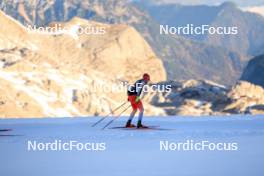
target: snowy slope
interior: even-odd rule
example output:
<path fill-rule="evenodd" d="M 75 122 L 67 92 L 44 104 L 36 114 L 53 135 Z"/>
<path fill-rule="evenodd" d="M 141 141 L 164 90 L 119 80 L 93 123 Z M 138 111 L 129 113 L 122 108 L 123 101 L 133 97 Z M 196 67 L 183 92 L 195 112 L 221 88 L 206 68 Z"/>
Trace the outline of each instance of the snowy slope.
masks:
<path fill-rule="evenodd" d="M 96 128 L 89 127 L 99 118 L 73 118 L 51 119 L 4 119 L 0 120 L 0 129 L 12 129 L 12 131 L 0 132 L 0 175 L 7 176 L 25 176 L 29 175 L 44 176 L 152 176 L 250 176 L 264 176 L 263 162 L 264 154 L 264 116 L 231 116 L 229 117 L 218 117 L 190 118 L 173 117 L 163 118 L 153 117 L 145 119 L 145 123 L 149 125 L 160 125 L 162 128 L 171 129 L 158 131 L 152 130 L 123 130 L 111 129 L 101 130 L 100 128 L 111 119 L 108 119 Z M 45 142 L 51 142 L 55 140 L 67 141 L 72 140 L 84 142 L 106 142 L 106 151 L 27 151 L 27 140 L 35 140 Z M 159 144 L 161 140 L 167 140 L 173 142 L 183 142 L 189 140 L 197 141 L 206 140 L 212 142 L 234 142 L 238 143 L 238 151 L 160 151 Z M 126 118 L 122 118 L 115 121 L 112 126 L 119 126 L 125 123 Z"/>

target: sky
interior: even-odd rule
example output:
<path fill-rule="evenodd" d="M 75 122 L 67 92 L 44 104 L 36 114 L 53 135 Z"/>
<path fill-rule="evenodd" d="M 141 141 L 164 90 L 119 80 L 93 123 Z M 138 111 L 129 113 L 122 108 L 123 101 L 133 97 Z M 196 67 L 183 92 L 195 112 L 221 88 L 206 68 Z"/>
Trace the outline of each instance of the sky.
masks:
<path fill-rule="evenodd" d="M 202 4 L 213 5 L 217 5 L 222 3 L 228 0 L 152 0 L 152 1 L 156 2 L 160 2 L 167 3 L 165 2 L 176 3 L 192 5 Z M 249 6 L 255 6 L 264 5 L 264 0 L 232 0 L 232 2 L 235 2 L 238 6 L 242 7 Z"/>

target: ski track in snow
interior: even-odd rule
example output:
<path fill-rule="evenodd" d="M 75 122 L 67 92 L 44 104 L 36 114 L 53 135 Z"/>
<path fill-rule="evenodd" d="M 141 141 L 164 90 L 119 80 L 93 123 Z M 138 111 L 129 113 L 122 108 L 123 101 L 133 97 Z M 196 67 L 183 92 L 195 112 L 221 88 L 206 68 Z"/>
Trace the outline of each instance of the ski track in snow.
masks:
<path fill-rule="evenodd" d="M 112 129 L 100 130 L 111 118 L 106 119 L 99 125 L 93 128 L 90 126 L 100 118 L 61 118 L 57 119 L 53 118 L 35 119 L 4 119 L 0 120 L 0 129 L 12 129 L 12 131 L 0 132 L 0 135 L 18 135 L 16 136 L 0 136 L 0 154 L 1 158 L 5 158 L 5 162 L 1 161 L 0 167 L 1 173 L 6 176 L 13 176 L 18 175 L 23 176 L 30 175 L 47 176 L 45 175 L 82 176 L 135 176 L 178 176 L 232 176 L 236 175 L 243 176 L 264 176 L 263 162 L 264 152 L 264 116 L 242 116 L 212 117 L 208 116 L 203 118 L 191 117 L 187 118 L 177 117 L 146 117 L 143 122 L 148 125 L 158 125 L 162 128 L 172 130 L 157 131 L 159 130 L 128 130 Z M 81 142 L 105 142 L 107 147 L 106 151 L 101 152 L 77 151 L 27 151 L 27 140 L 36 140 L 40 142 L 54 142 L 54 140 L 59 140 L 66 141 L 73 140 Z M 203 140 L 213 142 L 237 142 L 239 149 L 234 151 L 159 151 L 159 144 L 160 140 L 166 140 L 172 142 L 184 142 L 187 140 L 192 140 L 198 142 Z M 115 121 L 110 127 L 121 126 L 126 122 L 127 118 L 123 117 Z"/>

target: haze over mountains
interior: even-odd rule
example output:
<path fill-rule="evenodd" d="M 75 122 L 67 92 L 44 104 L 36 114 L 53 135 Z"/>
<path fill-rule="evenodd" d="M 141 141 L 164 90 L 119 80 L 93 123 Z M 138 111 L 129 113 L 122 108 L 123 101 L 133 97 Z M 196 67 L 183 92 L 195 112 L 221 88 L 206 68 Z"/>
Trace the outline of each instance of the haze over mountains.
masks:
<path fill-rule="evenodd" d="M 251 12 L 262 15 L 263 17 L 264 15 L 264 5 L 260 6 L 253 6 L 242 8 L 242 10 L 246 11 Z"/>
<path fill-rule="evenodd" d="M 199 5 L 203 4 L 212 5 L 218 5 L 224 2 L 226 2 L 226 0 L 213 0 L 215 1 L 209 0 L 184 0 L 186 1 L 178 0 L 142 0 L 145 1 L 149 1 L 153 3 L 157 3 L 159 4 L 164 3 L 162 4 L 169 3 L 174 3 L 188 5 Z M 249 0 L 232 0 L 232 2 L 234 2 L 239 6 L 243 7 L 250 6 L 255 6 L 264 5 L 264 1 L 262 0 L 253 0 L 255 1 Z"/>

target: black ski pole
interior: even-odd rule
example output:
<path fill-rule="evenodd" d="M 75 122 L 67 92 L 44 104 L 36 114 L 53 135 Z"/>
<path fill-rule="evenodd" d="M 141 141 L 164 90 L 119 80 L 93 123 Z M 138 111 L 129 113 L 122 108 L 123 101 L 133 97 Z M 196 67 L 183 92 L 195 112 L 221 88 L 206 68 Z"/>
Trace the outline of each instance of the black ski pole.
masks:
<path fill-rule="evenodd" d="M 103 130 L 107 127 L 117 119 L 130 107 L 130 105 L 127 107 L 117 116 L 106 124 L 102 129 Z"/>
<path fill-rule="evenodd" d="M 117 107 L 107 115 L 103 117 L 92 125 L 91 127 L 94 127 L 106 118 L 110 115 L 112 114 L 120 108 L 127 103 L 127 101 L 121 104 L 121 105 Z"/>

